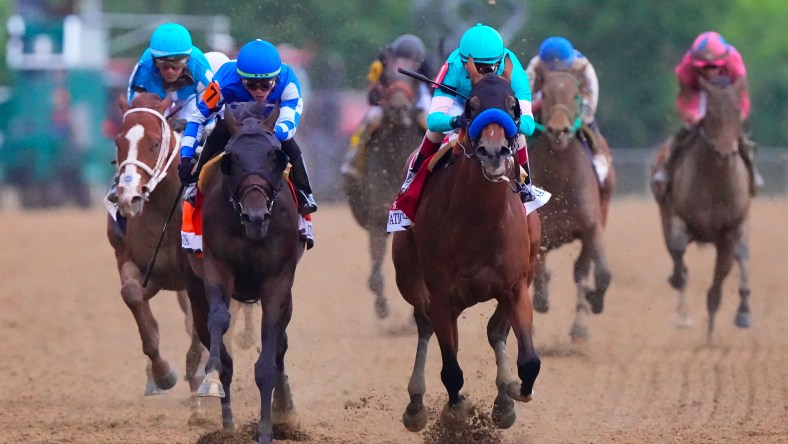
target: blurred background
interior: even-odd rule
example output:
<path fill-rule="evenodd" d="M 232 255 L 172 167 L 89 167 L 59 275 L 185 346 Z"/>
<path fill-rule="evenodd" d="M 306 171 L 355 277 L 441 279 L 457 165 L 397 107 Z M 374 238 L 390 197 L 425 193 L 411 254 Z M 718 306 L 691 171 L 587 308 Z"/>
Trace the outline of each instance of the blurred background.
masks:
<path fill-rule="evenodd" d="M 457 46 L 461 33 L 478 21 L 496 27 L 524 65 L 535 54 L 541 41 L 552 34 L 565 36 L 590 59 L 600 79 L 600 102 L 596 117 L 612 148 L 620 182 L 618 194 L 647 193 L 647 166 L 656 146 L 681 125 L 674 106 L 677 86 L 673 69 L 698 33 L 715 29 L 740 51 L 747 66 L 753 109 L 750 125 L 751 137 L 760 144 L 759 165 L 767 183 L 761 194 L 776 195 L 788 193 L 788 143 L 785 139 L 788 122 L 788 43 L 788 3 L 783 0 L 660 0 L 571 0 L 557 1 L 505 0 L 403 0 L 265 1 L 243 2 L 183 0 L 0 0 L 0 18 L 6 26 L 0 37 L 0 209 L 12 200 L 26 209 L 70 205 L 85 207 L 99 205 L 113 175 L 114 135 L 121 118 L 117 96 L 124 94 L 132 67 L 147 46 L 154 27 L 172 20 L 189 28 L 195 45 L 206 51 L 219 50 L 234 58 L 237 48 L 252 38 L 262 38 L 278 45 L 284 61 L 298 70 L 306 105 L 297 137 L 306 154 L 319 201 L 341 201 L 338 172 L 349 138 L 366 109 L 366 77 L 369 64 L 396 36 L 411 32 L 423 38 L 437 66 Z"/>

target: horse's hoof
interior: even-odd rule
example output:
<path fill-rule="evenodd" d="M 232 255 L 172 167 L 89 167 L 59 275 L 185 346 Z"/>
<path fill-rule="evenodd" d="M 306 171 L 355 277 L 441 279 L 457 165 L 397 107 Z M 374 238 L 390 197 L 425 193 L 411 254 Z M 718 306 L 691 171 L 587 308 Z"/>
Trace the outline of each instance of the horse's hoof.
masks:
<path fill-rule="evenodd" d="M 386 299 L 382 297 L 378 297 L 375 303 L 375 307 L 376 315 L 381 319 L 388 317 L 389 313 L 389 307 Z"/>
<path fill-rule="evenodd" d="M 572 342 L 577 344 L 578 343 L 584 343 L 588 341 L 590 337 L 589 327 L 575 324 L 574 323 L 570 331 L 570 337 Z"/>
<path fill-rule="evenodd" d="M 168 390 L 174 387 L 178 379 L 178 375 L 176 370 L 172 367 L 170 367 L 169 371 L 164 377 L 160 378 L 154 378 L 155 382 L 157 386 L 160 390 Z"/>
<path fill-rule="evenodd" d="M 535 294 L 533 301 L 533 309 L 539 313 L 547 313 L 549 310 L 549 301 L 547 297 L 539 294 Z"/>
<path fill-rule="evenodd" d="M 694 321 L 690 316 L 686 315 L 677 315 L 673 322 L 674 328 L 679 329 L 686 329 L 690 328 L 694 326 Z"/>
<path fill-rule="evenodd" d="M 591 306 L 591 310 L 593 314 L 599 314 L 603 312 L 604 306 L 604 293 L 599 290 L 590 290 L 586 292 L 586 299 Z"/>
<path fill-rule="evenodd" d="M 740 328 L 749 328 L 752 324 L 752 318 L 750 313 L 742 312 L 738 312 L 735 318 L 735 325 Z"/>
<path fill-rule="evenodd" d="M 231 420 L 223 420 L 223 428 L 226 430 L 235 430 L 234 420 L 230 419 Z"/>
<path fill-rule="evenodd" d="M 513 402 L 507 395 L 501 399 L 496 398 L 492 411 L 491 417 L 494 424 L 498 429 L 508 429 L 515 423 L 516 417 L 516 413 Z"/>
<path fill-rule="evenodd" d="M 426 408 L 422 405 L 422 408 L 417 410 L 415 408 L 411 408 L 411 404 L 409 404 L 402 416 L 402 422 L 406 429 L 411 432 L 418 432 L 424 429 L 428 421 L 428 413 Z"/>
<path fill-rule="evenodd" d="M 212 397 L 225 398 L 225 392 L 218 376 L 218 372 L 214 370 L 210 372 L 206 375 L 196 393 L 197 396 L 202 397 Z"/>
<path fill-rule="evenodd" d="M 515 381 L 513 381 L 507 385 L 506 390 L 507 395 L 512 399 L 516 401 L 523 402 L 529 402 L 533 399 L 534 391 L 533 389 L 530 394 L 526 396 L 521 394 L 521 384 Z"/>
<path fill-rule="evenodd" d="M 159 395 L 165 393 L 165 391 L 158 388 L 155 383 L 151 380 L 146 384 L 146 387 L 144 393 L 145 396 L 154 396 Z"/>
<path fill-rule="evenodd" d="M 456 429 L 464 425 L 472 412 L 472 404 L 463 396 L 461 401 L 454 405 L 450 405 L 447 401 L 441 413 L 441 422 L 448 430 Z"/>

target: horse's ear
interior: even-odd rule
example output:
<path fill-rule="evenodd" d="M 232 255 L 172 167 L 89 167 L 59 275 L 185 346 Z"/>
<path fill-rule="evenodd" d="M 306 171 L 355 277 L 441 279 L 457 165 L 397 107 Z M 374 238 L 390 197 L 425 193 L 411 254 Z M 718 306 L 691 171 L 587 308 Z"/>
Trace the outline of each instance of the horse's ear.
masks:
<path fill-rule="evenodd" d="M 222 156 L 220 162 L 220 166 L 222 174 L 226 176 L 232 176 L 232 153 L 226 151 Z"/>
<path fill-rule="evenodd" d="M 469 56 L 469 58 L 465 65 L 465 69 L 468 74 L 472 84 L 476 84 L 484 76 L 478 72 L 477 68 L 472 56 Z"/>
<path fill-rule="evenodd" d="M 169 109 L 172 104 L 172 97 L 168 94 L 156 107 L 156 112 L 157 110 L 160 114 L 164 114 L 167 109 Z"/>
<path fill-rule="evenodd" d="M 121 111 L 125 114 L 131 107 L 128 102 L 127 97 L 121 94 L 120 94 L 118 98 L 118 104 Z"/>
<path fill-rule="evenodd" d="M 224 120 L 231 135 L 236 133 L 239 129 L 240 125 L 233 114 L 233 109 L 228 105 L 224 105 Z"/>
<path fill-rule="evenodd" d="M 506 54 L 504 58 L 504 71 L 502 76 L 507 82 L 511 84 L 511 77 L 513 68 L 513 64 L 509 56 L 509 54 Z"/>
<path fill-rule="evenodd" d="M 273 107 L 273 109 L 269 116 L 260 122 L 260 126 L 265 129 L 273 132 L 280 113 L 280 108 L 278 104 Z"/>

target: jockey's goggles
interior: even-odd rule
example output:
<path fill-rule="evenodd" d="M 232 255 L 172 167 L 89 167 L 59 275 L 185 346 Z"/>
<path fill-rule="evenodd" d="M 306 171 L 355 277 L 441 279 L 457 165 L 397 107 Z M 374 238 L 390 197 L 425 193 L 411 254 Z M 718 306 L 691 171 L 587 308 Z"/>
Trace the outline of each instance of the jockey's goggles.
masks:
<path fill-rule="evenodd" d="M 269 91 L 274 88 L 276 82 L 276 78 L 264 79 L 253 79 L 243 78 L 242 83 L 245 88 L 250 91 L 259 90 L 265 91 Z"/>
<path fill-rule="evenodd" d="M 489 64 L 475 63 L 477 72 L 482 75 L 493 72 L 497 72 L 499 65 L 499 63 Z"/>
<path fill-rule="evenodd" d="M 170 69 L 180 69 L 185 67 L 188 61 L 188 57 L 183 57 L 173 58 L 170 57 L 166 58 L 154 58 L 154 62 L 157 67 L 161 70 Z"/>

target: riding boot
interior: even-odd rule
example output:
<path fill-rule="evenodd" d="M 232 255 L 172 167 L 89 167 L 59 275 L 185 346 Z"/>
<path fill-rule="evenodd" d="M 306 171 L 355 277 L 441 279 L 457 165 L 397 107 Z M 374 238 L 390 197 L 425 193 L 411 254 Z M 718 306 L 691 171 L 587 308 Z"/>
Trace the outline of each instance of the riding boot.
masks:
<path fill-rule="evenodd" d="M 749 186 L 751 195 L 755 197 L 756 190 L 764 185 L 764 180 L 757 167 L 755 157 L 757 150 L 757 145 L 745 135 L 742 135 L 739 140 L 739 145 L 741 154 L 750 174 Z"/>
<path fill-rule="evenodd" d="M 106 199 L 110 202 L 117 204 L 118 198 L 119 174 L 115 174 L 111 187 L 106 196 Z"/>
<path fill-rule="evenodd" d="M 292 166 L 290 173 L 291 179 L 296 190 L 296 194 L 299 208 L 298 210 L 300 214 L 304 215 L 318 211 L 318 207 L 314 199 L 313 194 L 303 156 L 299 156 L 298 158 L 289 160 Z"/>
<path fill-rule="evenodd" d="M 529 162 L 527 161 L 521 165 L 525 171 L 525 176 L 523 182 L 516 181 L 519 186 L 519 192 L 522 204 L 536 200 L 532 190 L 532 183 L 530 173 L 530 169 Z"/>
<path fill-rule="evenodd" d="M 401 195 L 405 193 L 414 179 L 416 173 L 419 169 L 426 158 L 436 153 L 442 143 L 438 142 L 432 142 L 426 134 L 422 141 L 417 154 L 412 160 L 407 172 L 406 177 L 400 190 Z"/>
<path fill-rule="evenodd" d="M 374 113 L 370 112 L 368 117 L 352 135 L 345 159 L 340 169 L 341 174 L 354 178 L 360 178 L 363 167 L 364 151 L 373 134 L 380 126 L 382 119 L 379 113 Z"/>
<path fill-rule="evenodd" d="M 592 154 L 592 162 L 600 184 L 603 185 L 609 171 L 609 164 L 607 156 L 601 149 L 600 142 L 601 138 L 601 134 L 595 120 L 590 123 L 581 127 L 583 134 L 580 138 L 584 138 L 587 145 Z"/>

